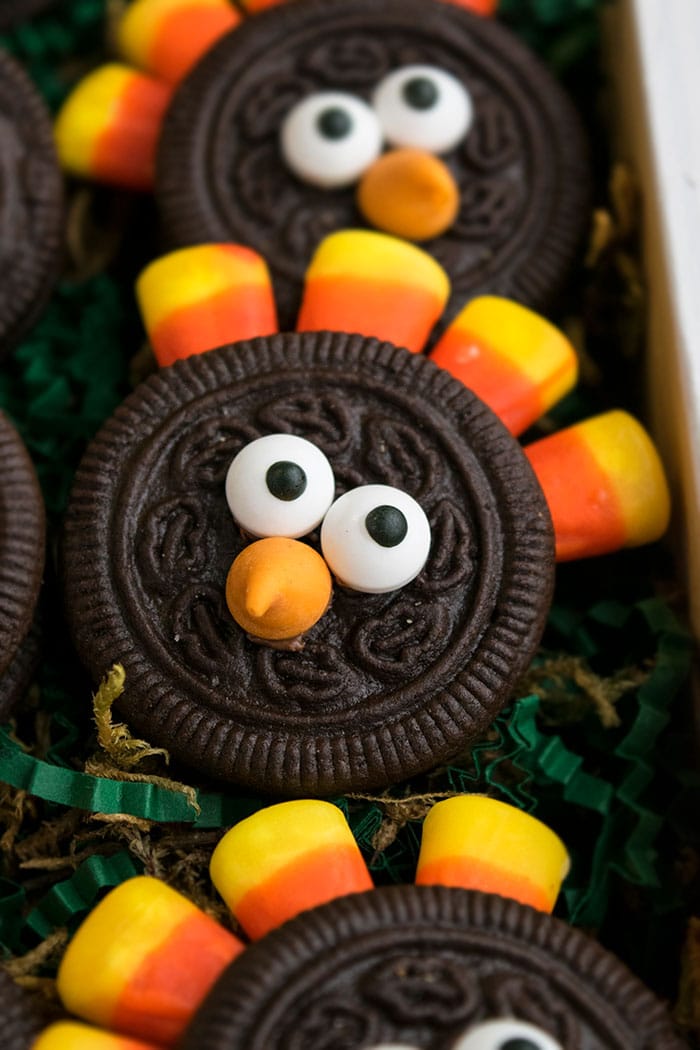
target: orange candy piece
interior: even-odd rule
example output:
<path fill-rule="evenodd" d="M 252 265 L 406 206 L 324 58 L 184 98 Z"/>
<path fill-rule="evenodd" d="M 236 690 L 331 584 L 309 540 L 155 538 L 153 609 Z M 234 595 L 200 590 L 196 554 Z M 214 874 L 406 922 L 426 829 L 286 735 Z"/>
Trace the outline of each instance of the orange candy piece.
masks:
<path fill-rule="evenodd" d="M 291 640 L 303 634 L 318 621 L 328 607 L 332 590 L 332 580 L 326 563 L 318 553 L 306 544 L 284 537 L 268 537 L 246 546 L 231 565 L 226 583 L 226 599 L 230 612 L 238 624 L 252 636 L 273 641 Z"/>
<path fill-rule="evenodd" d="M 623 547 L 637 546 L 659 539 L 667 529 L 670 513 L 670 496 L 662 464 L 651 439 L 639 422 L 626 412 L 612 411 L 592 418 L 527 446 L 525 451 L 541 485 L 551 513 L 554 526 L 557 560 L 562 561 L 609 553 Z"/>
<path fill-rule="evenodd" d="M 229 0 L 133 0 L 126 10 L 117 28 L 117 41 L 121 54 L 136 66 L 173 84 L 179 82 L 214 43 L 239 23 L 241 18 Z"/>
<path fill-rule="evenodd" d="M 449 169 L 439 158 L 424 150 L 403 148 L 391 150 L 378 158 L 363 175 L 357 190 L 358 207 L 373 228 L 416 242 L 426 241 L 443 233 L 452 225 L 458 213 L 460 202 L 459 188 Z"/>
<path fill-rule="evenodd" d="M 255 939 L 306 909 L 322 904 L 339 896 L 372 888 L 372 881 L 355 839 L 341 811 L 330 803 L 317 800 L 299 800 L 266 807 L 234 826 L 221 840 L 212 857 L 210 871 L 212 881 L 248 935 Z"/>
<path fill-rule="evenodd" d="M 561 884 L 569 869 L 568 855 L 560 839 L 542 822 L 513 806 L 494 799 L 476 795 L 465 795 L 448 799 L 433 806 L 425 819 L 416 879 L 417 884 L 439 884 L 499 894 L 546 912 L 553 910 Z"/>
<path fill-rule="evenodd" d="M 172 88 L 161 81 L 117 64 L 110 64 L 100 68 L 83 79 L 67 99 L 57 116 L 54 131 L 60 163 L 69 173 L 107 183 L 144 191 L 153 189 L 156 147 L 163 118 L 172 96 Z"/>
<path fill-rule="evenodd" d="M 489 405 L 513 434 L 518 435 L 538 419 L 576 384 L 578 369 L 575 351 L 562 332 L 537 313 L 511 300 L 494 296 L 481 296 L 470 301 L 454 319 L 430 354 L 431 360 L 463 383 Z"/>
<path fill-rule="evenodd" d="M 136 292 L 145 326 L 159 364 L 165 367 L 177 360 L 236 341 L 274 333 L 278 330 L 275 303 L 268 269 L 262 257 L 248 247 L 232 244 L 204 244 L 178 250 L 161 257 L 146 267 L 137 280 Z"/>
<path fill-rule="evenodd" d="M 190 1019 L 223 969 L 244 948 L 241 942 L 178 893 L 156 879 L 143 876 L 130 879 L 110 892 L 87 917 L 70 943 L 58 971 L 58 990 L 66 1009 L 85 1020 L 143 1040 L 169 1046 L 176 1043 Z"/>
<path fill-rule="evenodd" d="M 440 316 L 449 296 L 450 286 L 446 273 L 431 256 L 414 245 L 382 233 L 366 230 L 343 230 L 329 235 L 319 245 L 307 270 L 303 300 L 297 323 L 297 331 L 329 330 L 355 333 L 386 340 L 415 352 L 422 349 L 433 325 Z"/>

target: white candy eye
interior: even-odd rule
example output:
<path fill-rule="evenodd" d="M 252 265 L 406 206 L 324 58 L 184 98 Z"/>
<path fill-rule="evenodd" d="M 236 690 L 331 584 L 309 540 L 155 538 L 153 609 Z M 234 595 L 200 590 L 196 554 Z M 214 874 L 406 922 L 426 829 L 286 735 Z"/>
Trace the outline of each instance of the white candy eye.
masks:
<path fill-rule="evenodd" d="M 311 184 L 326 188 L 347 186 L 355 182 L 377 157 L 382 149 L 382 132 L 375 112 L 361 99 L 350 94 L 338 92 L 321 92 L 308 97 L 293 107 L 284 120 L 281 130 L 281 148 L 286 163 L 299 178 Z"/>
<path fill-rule="evenodd" d="M 272 434 L 248 443 L 236 456 L 229 467 L 225 484 L 227 501 L 234 519 L 248 533 L 257 537 L 277 536 L 295 538 L 311 532 L 322 520 L 333 500 L 335 485 L 333 471 L 326 457 L 317 446 L 302 438 L 286 434 Z"/>
<path fill-rule="evenodd" d="M 551 1036 L 535 1025 L 513 1019 L 498 1019 L 475 1025 L 452 1046 L 451 1050 L 563 1050 L 561 1044 Z"/>
<path fill-rule="evenodd" d="M 413 498 L 401 490 L 386 485 L 367 485 L 349 491 L 336 500 L 325 517 L 321 531 L 322 552 L 331 571 L 344 586 L 356 590 L 371 593 L 383 593 L 400 588 L 415 578 L 424 566 L 430 549 L 430 526 L 423 510 Z"/>
<path fill-rule="evenodd" d="M 388 75 L 380 82 L 373 95 L 373 105 L 384 134 L 389 143 L 398 147 L 412 147 L 439 154 L 449 151 L 463 139 L 472 123 L 473 108 L 469 92 L 454 76 L 436 67 L 425 65 L 411 65 L 400 68 Z"/>

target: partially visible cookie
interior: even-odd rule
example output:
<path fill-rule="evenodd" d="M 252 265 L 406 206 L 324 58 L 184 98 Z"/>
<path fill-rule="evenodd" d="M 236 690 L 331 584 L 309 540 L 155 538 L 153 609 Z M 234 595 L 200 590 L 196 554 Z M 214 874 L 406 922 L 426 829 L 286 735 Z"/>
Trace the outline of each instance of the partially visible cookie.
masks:
<path fill-rule="evenodd" d="M 43 574 L 45 554 L 45 515 L 42 497 L 31 459 L 18 433 L 5 415 L 0 410 L 0 718 L 4 719 L 30 678 L 37 645 L 36 636 L 32 628 Z"/>
<path fill-rule="evenodd" d="M 4 356 L 32 325 L 46 304 L 59 271 L 62 246 L 63 218 L 63 181 L 57 162 L 49 113 L 40 95 L 21 66 L 7 53 L 0 51 L 0 268 L 2 275 L 0 286 L 0 357 Z"/>
<path fill-rule="evenodd" d="M 468 747 L 482 735 L 506 701 L 539 642 L 553 587 L 553 535 L 545 499 L 520 447 L 493 413 L 461 384 L 421 356 L 359 336 L 322 332 L 261 337 L 177 362 L 137 388 L 98 434 L 78 470 L 66 518 L 63 564 L 67 613 L 78 652 L 97 681 L 118 660 L 127 670 L 121 712 L 138 732 L 202 773 L 269 793 L 293 796 L 375 788 L 422 772 Z M 233 522 L 223 484 L 232 458 L 252 439 L 273 433 L 291 433 L 315 443 L 328 458 L 336 478 L 336 494 L 366 484 L 391 485 L 412 495 L 429 518 L 433 537 L 426 567 L 404 588 L 383 593 L 359 593 L 335 584 L 329 609 L 306 635 L 301 653 L 256 645 L 233 620 L 224 598 L 230 564 L 248 542 Z M 304 539 L 319 550 L 318 532 Z"/>
<path fill-rule="evenodd" d="M 42 1019 L 33 1012 L 29 998 L 4 970 L 0 969 L 0 1002 L 2 1041 L 3 1050 L 29 1050 L 32 1044 L 42 1027 Z"/>
<path fill-rule="evenodd" d="M 614 957 L 581 932 L 550 916 L 499 896 L 438 886 L 398 886 L 350 895 L 305 912 L 247 948 L 229 965 L 196 1015 L 181 1044 L 182 1050 L 325 1050 L 342 1045 L 343 1050 L 372 1050 L 382 1048 L 433 1050 L 683 1050 L 684 1045 L 659 1001 Z"/>
<path fill-rule="evenodd" d="M 293 327 L 306 263 L 323 236 L 337 229 L 372 225 L 356 203 L 359 175 L 348 185 L 314 185 L 289 168 L 280 140 L 283 124 L 298 104 L 326 92 L 337 93 L 317 115 L 321 128 L 310 118 L 293 125 L 300 161 L 309 162 L 316 143 L 325 148 L 335 140 L 352 153 L 355 131 L 361 156 L 366 142 L 361 128 L 374 135 L 380 109 L 385 159 L 393 146 L 418 142 L 402 123 L 406 91 L 414 88 L 416 116 L 439 90 L 441 72 L 455 77 L 468 129 L 454 146 L 441 138 L 426 156 L 444 162 L 443 179 L 455 181 L 458 213 L 447 229 L 423 242 L 449 274 L 453 289 L 448 318 L 470 298 L 484 292 L 506 296 L 539 309 L 552 302 L 579 247 L 588 218 L 589 176 L 587 152 L 578 116 L 560 86 L 537 58 L 505 27 L 452 4 L 426 0 L 296 0 L 248 18 L 213 47 L 180 86 L 166 116 L 158 152 L 156 192 L 165 230 L 173 245 L 230 240 L 254 247 L 269 261 L 283 328 Z M 432 127 L 444 123 L 449 132 L 457 119 L 448 106 L 445 113 L 423 110 Z M 391 75 L 410 66 L 421 70 L 400 92 Z M 376 188 L 382 213 L 394 185 L 390 174 Z M 424 165 L 411 170 L 414 185 L 429 177 Z M 374 92 L 391 95 L 389 117 Z M 442 180 L 437 180 L 434 200 L 442 199 Z M 401 237 L 412 234 L 382 226 Z"/>

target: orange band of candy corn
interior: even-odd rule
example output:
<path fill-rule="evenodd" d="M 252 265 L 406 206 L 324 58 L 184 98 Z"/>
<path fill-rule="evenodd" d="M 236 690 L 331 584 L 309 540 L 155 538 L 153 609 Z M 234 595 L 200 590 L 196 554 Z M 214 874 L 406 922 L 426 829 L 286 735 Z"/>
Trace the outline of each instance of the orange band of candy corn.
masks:
<path fill-rule="evenodd" d="M 85 920 L 70 943 L 58 971 L 58 990 L 65 1007 L 80 1018 L 144 1040 L 167 1045 L 174 1044 L 220 973 L 243 948 L 243 944 L 170 887 L 156 879 L 143 876 L 126 881 L 106 896 Z"/>
<path fill-rule="evenodd" d="M 391 236 L 367 230 L 345 230 L 329 235 L 318 247 L 307 271 L 302 305 L 297 322 L 297 331 L 334 330 L 361 334 L 387 340 L 416 352 L 422 349 L 430 331 L 446 304 L 450 288 L 447 275 L 433 258 L 415 246 Z"/>
<path fill-rule="evenodd" d="M 491 407 L 514 435 L 522 433 L 575 385 L 578 371 L 576 355 L 570 343 L 560 331 L 537 313 L 513 301 L 492 296 L 483 296 L 469 302 L 446 330 L 430 355 L 432 360 L 466 385 Z"/>
<path fill-rule="evenodd" d="M 65 102 L 57 117 L 54 132 L 60 162 L 65 170 L 73 174 L 137 190 L 149 190 L 153 187 L 156 147 L 163 118 L 172 94 L 172 88 L 161 81 L 116 64 L 110 64 L 102 67 L 89 75 L 79 84 Z"/>
<path fill-rule="evenodd" d="M 355 840 L 340 810 L 329 803 L 316 800 L 300 800 L 280 804 L 262 810 L 238 824 L 221 840 L 212 857 L 210 871 L 212 880 L 229 907 L 249 935 L 255 939 L 302 911 L 348 893 L 363 891 L 372 887 L 372 881 Z"/>
<path fill-rule="evenodd" d="M 136 66 L 171 83 L 179 82 L 212 45 L 241 21 L 240 16 L 229 0 L 135 0 L 127 8 L 117 28 L 117 43 L 121 54 Z"/>
<path fill-rule="evenodd" d="M 152 262 L 137 279 L 136 292 L 145 325 L 159 365 L 166 366 L 178 360 L 228 343 L 277 332 L 276 308 L 268 269 L 263 259 L 251 249 L 234 244 L 206 244 L 178 250 Z"/>
<path fill-rule="evenodd" d="M 559 838 L 542 822 L 511 805 L 486 797 L 471 795 L 455 797 L 436 804 L 425 819 L 416 880 L 416 884 L 438 884 L 478 890 L 511 898 L 545 912 L 552 911 L 562 882 L 569 869 L 568 855 Z"/>
<path fill-rule="evenodd" d="M 561 561 L 607 553 L 623 547 L 640 545 L 658 539 L 666 531 L 670 514 L 670 496 L 662 464 L 653 443 L 641 424 L 626 412 L 616 410 L 592 418 L 526 447 L 525 451 L 541 485 L 551 513 L 555 532 L 557 559 Z"/>

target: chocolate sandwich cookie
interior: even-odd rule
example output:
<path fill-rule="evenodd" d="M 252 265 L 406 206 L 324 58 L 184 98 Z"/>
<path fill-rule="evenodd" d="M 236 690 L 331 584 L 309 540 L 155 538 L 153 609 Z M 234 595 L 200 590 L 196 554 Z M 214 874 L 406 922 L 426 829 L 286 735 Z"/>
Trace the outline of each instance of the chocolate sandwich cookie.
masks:
<path fill-rule="evenodd" d="M 30 327 L 46 304 L 58 273 L 62 243 L 63 213 L 63 184 L 55 153 L 50 117 L 41 97 L 20 65 L 6 53 L 0 51 L 0 263 L 2 275 L 0 287 L 0 357 L 7 353 Z"/>
<path fill-rule="evenodd" d="M 4 719 L 14 701 L 28 682 L 37 650 L 36 633 L 32 628 L 43 573 L 45 553 L 45 516 L 42 497 L 30 457 L 20 437 L 5 415 L 0 410 L 0 719 Z"/>
<path fill-rule="evenodd" d="M 509 297 L 543 308 L 559 289 L 579 245 L 588 214 L 588 164 L 579 119 L 559 85 L 534 56 L 504 27 L 452 4 L 427 0 L 297 0 L 249 18 L 219 41 L 180 86 L 166 116 L 158 153 L 156 192 L 165 230 L 175 245 L 234 240 L 257 249 L 270 263 L 283 328 L 293 326 L 305 267 L 320 239 L 333 230 L 368 225 L 420 241 L 448 271 L 454 289 L 448 318 L 471 297 L 484 291 Z M 424 219 L 412 230 L 420 206 L 411 199 L 412 187 L 427 187 L 430 206 Z M 435 236 L 430 223 L 444 210 L 444 230 Z"/>
<path fill-rule="evenodd" d="M 63 556 L 67 612 L 78 651 L 97 681 L 118 660 L 127 670 L 121 711 L 135 729 L 188 765 L 222 779 L 289 796 L 378 787 L 416 774 L 468 747 L 486 730 L 531 658 L 543 628 L 553 585 L 553 530 L 544 497 L 519 446 L 491 411 L 461 384 L 419 355 L 359 336 L 322 332 L 280 335 L 243 342 L 179 362 L 146 381 L 127 399 L 90 446 L 77 474 L 67 513 Z M 401 488 L 418 502 L 430 521 L 432 540 L 426 567 L 404 589 L 369 595 L 334 585 L 329 608 L 307 633 L 300 653 L 252 643 L 226 610 L 225 585 L 231 562 L 249 541 L 235 528 L 223 486 L 231 461 L 251 440 L 270 433 L 292 433 L 317 445 L 335 473 L 336 494 L 371 482 Z M 316 531 L 309 542 L 320 548 Z"/>
<path fill-rule="evenodd" d="M 183 1050 L 321 1050 L 341 1046 L 346 1050 L 555 1050 L 683 1050 L 685 1044 L 675 1033 L 668 1016 L 653 995 L 616 959 L 582 933 L 552 917 L 495 895 L 437 886 L 399 886 L 348 896 L 306 912 L 247 948 L 225 971 L 191 1024 L 181 1044 Z"/>
<path fill-rule="evenodd" d="M 33 1010 L 29 998 L 4 970 L 0 969 L 0 1008 L 2 1015 L 1 1025 L 3 1050 L 29 1050 L 42 1027 L 42 1020 Z"/>

